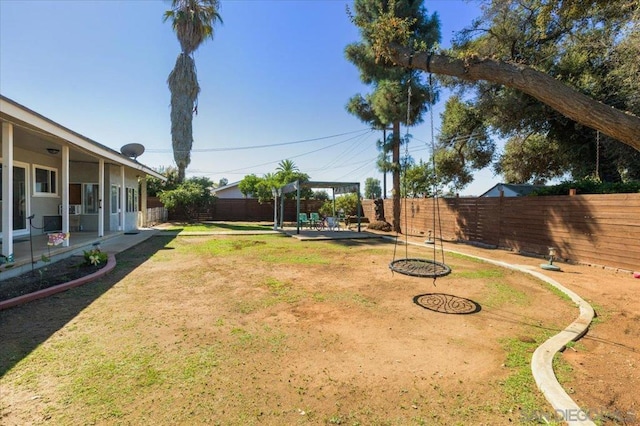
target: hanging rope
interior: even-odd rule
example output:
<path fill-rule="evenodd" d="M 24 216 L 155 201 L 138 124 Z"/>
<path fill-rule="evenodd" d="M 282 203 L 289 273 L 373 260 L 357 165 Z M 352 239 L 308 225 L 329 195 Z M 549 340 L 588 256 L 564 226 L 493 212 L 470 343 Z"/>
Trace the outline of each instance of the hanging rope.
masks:
<path fill-rule="evenodd" d="M 438 177 L 435 158 L 436 147 L 435 145 L 433 104 L 434 94 L 432 74 L 429 71 L 429 85 L 430 93 L 429 98 L 431 102 L 430 113 L 431 148 L 432 152 L 433 186 L 432 184 L 433 196 L 433 206 L 434 210 L 433 221 L 433 227 L 434 237 L 435 239 L 436 227 L 436 216 L 437 216 L 440 246 L 441 255 L 443 264 L 445 262 L 442 232 L 442 226 L 439 205 L 439 196 Z M 436 259 L 436 245 L 434 241 L 433 248 L 433 258 Z"/>
<path fill-rule="evenodd" d="M 595 177 L 599 179 L 599 172 L 600 152 L 600 133 L 598 129 L 597 131 L 596 140 L 597 144 L 596 155 Z"/>
<path fill-rule="evenodd" d="M 409 139 L 409 134 L 411 103 L 412 92 L 411 87 L 411 76 L 408 80 L 407 101 L 407 112 L 405 140 L 405 150 L 404 165 L 403 176 L 404 198 L 404 202 L 405 206 L 404 211 L 405 219 L 404 223 L 405 231 L 405 257 L 408 257 L 408 231 L 407 227 L 408 221 L 408 209 L 406 208 L 408 191 L 406 174 L 408 166 L 409 150 L 408 151 Z"/>
<path fill-rule="evenodd" d="M 433 285 L 435 286 L 437 277 L 446 276 L 452 271 L 444 262 L 444 251 L 442 248 L 442 234 L 440 225 L 440 234 L 441 250 L 443 254 L 442 262 L 436 261 L 436 249 L 434 244 L 433 256 L 432 260 L 413 258 L 408 258 L 408 233 L 406 227 L 408 223 L 407 196 L 408 194 L 406 172 L 409 155 L 408 147 L 409 141 L 409 134 L 408 129 L 411 122 L 411 78 L 409 78 L 408 83 L 407 116 L 407 130 L 405 140 L 405 159 L 403 181 L 403 186 L 405 190 L 404 196 L 405 230 L 405 259 L 395 259 L 398 239 L 398 234 L 396 233 L 394 252 L 394 258 L 389 266 L 392 272 L 398 272 L 405 275 L 420 277 L 429 277 L 433 278 Z M 433 225 L 435 233 L 436 213 L 440 224 L 439 206 L 436 198 L 437 192 L 435 174 L 435 160 L 433 160 L 434 178 L 434 206 Z M 435 153 L 435 144 L 433 134 L 433 108 L 431 108 L 431 120 L 432 148 Z M 429 74 L 430 100 L 433 100 L 432 81 L 431 74 Z"/>

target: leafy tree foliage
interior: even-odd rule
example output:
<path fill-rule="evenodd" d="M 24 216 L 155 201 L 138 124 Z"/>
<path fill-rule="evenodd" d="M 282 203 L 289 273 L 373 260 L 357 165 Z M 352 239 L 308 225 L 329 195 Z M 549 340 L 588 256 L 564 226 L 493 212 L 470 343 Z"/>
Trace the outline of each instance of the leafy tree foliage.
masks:
<path fill-rule="evenodd" d="M 329 216 L 338 215 L 339 212 L 342 211 L 344 215 L 357 215 L 358 194 L 352 193 L 336 196 L 335 203 L 335 211 L 333 201 L 329 200 L 324 203 L 319 210 L 319 213 L 325 216 Z"/>
<path fill-rule="evenodd" d="M 565 181 L 560 184 L 537 189 L 529 195 L 532 196 L 568 195 L 570 189 L 576 189 L 576 194 L 599 194 L 622 193 L 640 193 L 640 181 L 632 182 L 602 182 L 592 178 L 587 178 L 576 181 Z"/>
<path fill-rule="evenodd" d="M 364 193 L 365 198 L 370 199 L 375 199 L 381 197 L 382 191 L 379 180 L 374 178 L 369 177 L 365 180 Z"/>
<path fill-rule="evenodd" d="M 274 199 L 272 190 L 279 188 L 287 184 L 298 180 L 302 182 L 309 182 L 309 176 L 299 171 L 297 166 L 290 160 L 284 160 L 279 163 L 275 173 L 267 173 L 262 178 L 258 177 L 254 174 L 248 175 L 239 183 L 239 190 L 246 196 L 252 195 L 257 198 L 260 203 L 270 202 Z M 312 198 L 313 194 L 312 190 L 308 188 L 304 188 L 300 195 L 304 198 Z M 291 198 L 295 197 L 295 193 L 285 194 L 285 197 Z"/>
<path fill-rule="evenodd" d="M 329 195 L 327 191 L 323 190 L 316 190 L 318 191 L 313 191 L 313 195 L 312 198 L 316 200 L 326 201 L 329 200 Z"/>
<path fill-rule="evenodd" d="M 573 139 L 573 146 L 565 151 L 598 161 L 613 153 L 621 163 L 614 167 L 622 179 L 633 176 L 640 149 L 640 118 L 637 114 L 639 29 L 640 16 L 638 0 L 622 0 L 614 2 L 603 0 L 484 0 L 483 5 L 484 16 L 463 33 L 451 51 L 420 52 L 411 43 L 411 21 L 386 13 L 371 22 L 361 23 L 367 33 L 373 35 L 372 46 L 375 56 L 403 66 L 449 77 L 441 79 L 465 91 L 465 100 L 471 99 L 489 119 L 487 125 L 501 137 L 527 136 L 537 132 L 546 137 L 556 137 L 561 144 L 565 141 L 558 137 L 564 129 Z M 586 128 L 595 129 L 604 135 L 622 142 L 624 146 L 613 148 L 604 140 L 593 149 L 589 149 L 599 135 L 587 140 L 579 131 Z M 577 64 L 588 64 L 592 74 L 582 74 Z M 590 168 L 597 174 L 606 173 L 606 166 L 601 170 L 596 167 Z M 570 171 L 579 176 L 585 168 L 579 167 Z M 618 155 L 621 150 L 629 155 Z"/>
<path fill-rule="evenodd" d="M 436 181 L 436 177 L 431 166 L 421 160 L 418 164 L 408 164 L 404 171 L 403 182 L 403 197 L 416 198 L 429 197 L 433 195 L 433 188 Z"/>
<path fill-rule="evenodd" d="M 358 94 L 351 98 L 346 109 L 376 129 L 384 129 L 389 123 L 393 127 L 393 136 L 391 145 L 392 159 L 394 216 L 393 223 L 394 229 L 400 233 L 400 123 L 408 125 L 419 124 L 428 105 L 435 102 L 435 92 L 424 81 L 420 73 L 413 70 L 397 66 L 387 59 L 376 55 L 375 45 L 378 35 L 371 25 L 382 16 L 403 20 L 407 23 L 407 33 L 411 35 L 405 39 L 414 49 L 425 51 L 439 41 L 440 35 L 438 18 L 436 14 L 428 15 L 422 0 L 355 0 L 352 20 L 360 28 L 361 41 L 348 45 L 345 50 L 346 57 L 359 68 L 361 80 L 366 84 L 372 86 L 373 91 L 365 96 Z M 386 162 L 386 148 L 383 154 Z M 387 146 L 385 140 L 383 147 Z"/>
<path fill-rule="evenodd" d="M 503 153 L 494 167 L 496 172 L 503 175 L 506 182 L 519 184 L 530 183 L 537 185 L 541 185 L 554 178 L 563 176 L 569 164 L 569 160 L 566 152 L 557 141 L 548 139 L 539 134 L 532 134 L 524 137 L 518 136 L 512 137 L 506 142 Z"/>
<path fill-rule="evenodd" d="M 168 179 L 164 181 L 154 177 L 147 177 L 147 192 L 148 196 L 158 196 L 161 191 L 166 190 L 171 190 L 176 188 L 178 184 L 178 171 L 176 167 L 170 166 L 163 166 L 156 169 L 156 171 L 166 177 Z"/>
<path fill-rule="evenodd" d="M 640 115 L 640 86 L 638 58 L 640 54 L 640 9 L 637 0 L 606 1 L 600 0 L 494 0 L 483 2 L 483 15 L 459 35 L 450 54 L 459 57 L 474 55 L 499 59 L 505 62 L 533 67 L 576 89 L 594 99 L 620 109 Z M 497 158 L 493 168 L 504 175 L 505 181 L 513 183 L 542 183 L 569 173 L 575 178 L 591 176 L 607 181 L 617 181 L 640 178 L 640 151 L 573 121 L 534 98 L 512 88 L 483 81 L 468 82 L 446 79 L 450 87 L 467 96 L 468 102 L 448 104 L 443 118 L 445 125 L 439 139 L 441 151 L 437 157 L 440 170 L 460 189 L 472 180 L 472 172 L 488 165 L 496 149 L 486 130 L 491 129 L 496 135 L 507 139 L 505 150 Z M 472 121 L 460 121 L 462 104 L 468 112 L 463 115 Z M 445 144 L 453 136 L 455 143 Z M 448 129 L 447 122 L 455 125 Z M 452 133 L 453 127 L 460 130 Z"/>
<path fill-rule="evenodd" d="M 447 182 L 452 183 L 455 189 L 462 189 L 473 180 L 473 171 L 484 168 L 491 163 L 495 148 L 495 144 L 491 139 L 486 125 L 483 119 L 481 111 L 471 103 L 462 101 L 459 96 L 451 96 L 446 103 L 445 111 L 442 115 L 442 126 L 437 139 L 438 143 L 435 155 L 436 166 L 440 176 Z"/>
<path fill-rule="evenodd" d="M 188 221 L 192 222 L 196 220 L 199 213 L 214 203 L 216 198 L 212 193 L 213 184 L 207 177 L 195 177 L 188 179 L 177 185 L 175 189 L 163 190 L 159 193 L 160 200 L 168 210 L 175 211 L 181 208 L 184 212 Z"/>

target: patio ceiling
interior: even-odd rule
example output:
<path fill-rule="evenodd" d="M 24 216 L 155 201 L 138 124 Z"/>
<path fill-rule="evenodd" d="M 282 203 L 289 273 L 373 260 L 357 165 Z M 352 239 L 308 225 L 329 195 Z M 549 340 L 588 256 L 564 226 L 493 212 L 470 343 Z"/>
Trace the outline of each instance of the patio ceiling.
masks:
<path fill-rule="evenodd" d="M 314 181 L 302 182 L 296 181 L 283 186 L 281 190 L 283 194 L 289 193 L 297 190 L 297 183 L 301 187 L 323 189 L 333 189 L 335 194 L 341 194 L 354 192 L 358 193 L 360 184 L 356 182 L 341 182 L 319 181 Z"/>
<path fill-rule="evenodd" d="M 34 152 L 47 153 L 47 149 L 52 148 L 60 149 L 64 146 L 70 146 L 69 158 L 71 162 L 81 162 L 98 163 L 101 157 L 106 164 L 123 165 L 142 171 L 149 175 L 165 180 L 166 178 L 160 174 L 135 160 L 125 156 L 119 152 L 79 134 L 21 105 L 10 99 L 0 95 L 0 121 L 13 124 L 15 146 Z M 52 156 L 61 155 L 58 153 L 51 153 Z"/>

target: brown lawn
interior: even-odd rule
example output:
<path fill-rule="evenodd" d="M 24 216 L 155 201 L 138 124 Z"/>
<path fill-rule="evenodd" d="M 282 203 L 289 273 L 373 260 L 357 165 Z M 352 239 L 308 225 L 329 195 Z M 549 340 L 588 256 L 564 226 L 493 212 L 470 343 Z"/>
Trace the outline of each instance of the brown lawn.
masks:
<path fill-rule="evenodd" d="M 39 301 L 1 312 L 0 400 L 1 424 L 345 424 L 352 425 L 457 424 L 516 425 L 537 411 L 552 411 L 533 385 L 528 364 L 531 352 L 545 339 L 567 325 L 577 316 L 577 309 L 534 278 L 458 255 L 448 255 L 446 261 L 454 273 L 437 281 L 391 273 L 387 266 L 393 257 L 394 244 L 381 240 L 318 241 L 304 242 L 281 236 L 203 236 L 195 237 L 155 237 L 118 256 L 117 270 L 97 282 Z M 593 409 L 638 410 L 628 386 L 638 387 L 638 301 L 624 298 L 631 286 L 640 286 L 629 275 L 564 264 L 559 280 L 596 302 L 602 316 L 587 337 L 560 357 L 563 377 L 577 402 Z M 466 246 L 450 247 L 486 256 L 505 257 L 514 263 L 540 264 L 538 260 L 497 251 L 483 251 Z M 411 257 L 430 257 L 427 248 L 409 247 Z"/>

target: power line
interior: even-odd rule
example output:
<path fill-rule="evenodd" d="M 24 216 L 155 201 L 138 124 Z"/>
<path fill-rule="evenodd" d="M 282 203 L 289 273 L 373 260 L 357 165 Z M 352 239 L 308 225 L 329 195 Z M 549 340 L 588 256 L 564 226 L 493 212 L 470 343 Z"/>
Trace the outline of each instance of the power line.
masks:
<path fill-rule="evenodd" d="M 360 130 L 322 137 L 282 143 L 237 147 L 193 149 L 188 152 L 214 152 L 231 151 L 255 149 L 267 148 L 313 142 L 352 134 L 354 133 L 371 132 L 371 129 L 362 129 Z M 186 152 L 188 151 L 175 151 L 171 149 L 148 149 L 147 152 L 154 153 Z"/>
<path fill-rule="evenodd" d="M 272 164 L 277 164 L 282 160 L 275 160 L 255 165 L 243 167 L 238 169 L 233 169 L 225 171 L 215 172 L 209 172 L 197 170 L 193 170 L 189 172 L 194 172 L 206 174 L 218 174 L 222 175 L 227 174 L 246 173 L 246 171 L 252 169 Z M 287 157 L 288 159 L 292 159 L 301 157 L 322 151 L 336 146 L 364 136 L 365 134 L 361 134 L 323 147 L 315 150 L 310 151 L 305 153 Z M 371 129 L 367 129 L 367 133 L 371 133 Z M 350 132 L 345 134 L 351 134 L 355 132 Z"/>

